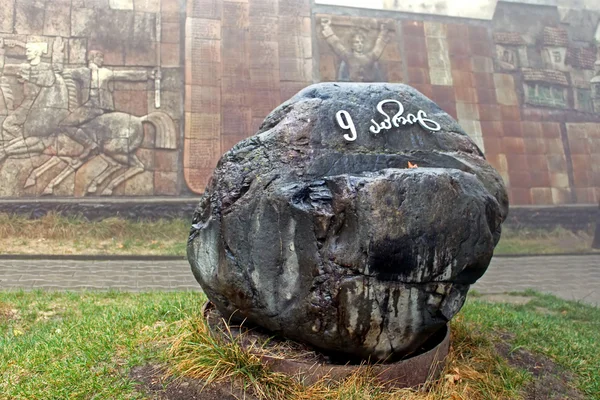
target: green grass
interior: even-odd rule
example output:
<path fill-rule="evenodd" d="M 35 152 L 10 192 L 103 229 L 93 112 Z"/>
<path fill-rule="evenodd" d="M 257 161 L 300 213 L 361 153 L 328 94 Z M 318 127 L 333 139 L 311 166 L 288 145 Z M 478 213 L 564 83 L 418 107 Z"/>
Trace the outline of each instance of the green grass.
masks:
<path fill-rule="evenodd" d="M 453 323 L 453 348 L 447 369 L 440 380 L 432 383 L 428 392 L 403 390 L 392 392 L 375 384 L 367 368 L 338 385 L 323 383 L 307 388 L 298 382 L 266 371 L 254 355 L 241 350 L 235 342 L 229 343 L 210 335 L 199 316 L 204 295 L 191 292 L 157 292 L 136 294 L 116 292 L 92 292 L 74 293 L 38 292 L 0 292 L 0 399 L 137 399 L 144 398 L 127 374 L 133 366 L 160 362 L 180 374 L 206 378 L 235 378 L 266 393 L 268 398 L 322 399 L 378 399 L 399 398 L 411 400 L 468 399 L 519 399 L 521 390 L 532 377 L 526 372 L 511 367 L 495 353 L 493 343 L 498 332 L 511 332 L 514 336 L 513 346 L 545 355 L 575 375 L 578 388 L 591 400 L 600 400 L 600 309 L 530 292 L 531 301 L 524 305 L 490 303 L 473 293 Z"/>
<path fill-rule="evenodd" d="M 64 399 L 68 398 L 125 399 L 143 398 L 135 389 L 135 384 L 126 377 L 131 366 L 142 364 L 150 358 L 157 356 L 157 348 L 150 343 L 162 326 L 183 318 L 192 310 L 197 308 L 204 302 L 201 294 L 191 292 L 130 294 L 113 292 L 103 293 L 63 293 L 39 292 L 0 292 L 0 399 Z"/>
<path fill-rule="evenodd" d="M 476 296 L 472 296 L 460 313 L 470 325 L 487 333 L 500 331 L 513 333 L 515 337 L 513 345 L 517 348 L 521 346 L 534 352 L 547 356 L 560 365 L 576 375 L 578 388 L 586 394 L 585 399 L 600 400 L 600 308 L 594 307 L 578 302 L 564 301 L 550 295 L 544 295 L 530 291 L 524 293 L 533 298 L 525 305 L 512 305 L 480 301 Z"/>
<path fill-rule="evenodd" d="M 556 228 L 550 231 L 538 229 L 515 229 L 504 227 L 501 239 L 496 248 L 494 254 L 497 255 L 516 255 L 539 254 L 576 253 L 586 253 L 593 252 L 591 246 L 593 239 L 593 234 L 591 230 L 587 231 L 572 232 L 563 228 Z"/>

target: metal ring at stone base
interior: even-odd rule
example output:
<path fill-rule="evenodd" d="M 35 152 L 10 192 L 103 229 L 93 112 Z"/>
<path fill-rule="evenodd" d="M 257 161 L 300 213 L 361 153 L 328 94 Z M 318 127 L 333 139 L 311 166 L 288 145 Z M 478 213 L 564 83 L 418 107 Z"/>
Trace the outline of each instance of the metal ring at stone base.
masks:
<path fill-rule="evenodd" d="M 433 335 L 431 340 L 439 343 L 430 343 L 434 346 L 429 350 L 397 362 L 386 364 L 340 365 L 324 363 L 305 362 L 283 358 L 257 354 L 271 371 L 281 373 L 299 378 L 307 385 L 313 384 L 324 378 L 336 382 L 340 381 L 355 373 L 358 369 L 368 367 L 370 372 L 374 374 L 379 382 L 390 388 L 403 388 L 416 387 L 424 384 L 428 381 L 438 379 L 444 367 L 446 358 L 449 352 L 450 342 L 450 330 L 447 324 L 441 331 Z M 217 311 L 209 300 L 203 305 L 202 312 L 204 317 L 213 310 Z M 210 331 L 215 331 L 209 324 Z"/>

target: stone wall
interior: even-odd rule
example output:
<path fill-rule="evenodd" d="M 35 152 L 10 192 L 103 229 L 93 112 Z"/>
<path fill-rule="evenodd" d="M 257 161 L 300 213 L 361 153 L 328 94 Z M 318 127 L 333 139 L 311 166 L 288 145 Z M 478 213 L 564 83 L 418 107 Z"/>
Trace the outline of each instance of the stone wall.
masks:
<path fill-rule="evenodd" d="M 94 195 L 138 196 L 177 195 L 182 192 L 182 132 L 183 107 L 182 22 L 184 18 L 184 3 L 171 0 L 0 0 L 0 197 L 28 197 L 44 195 L 63 197 Z"/>
<path fill-rule="evenodd" d="M 600 199 L 600 64 L 596 43 L 600 41 L 600 8 L 592 1 L 545 0 L 473 1 L 470 7 L 456 9 L 435 1 L 410 2 L 381 0 L 365 1 L 365 8 L 332 6 L 335 0 L 0 0 L 0 198 L 33 197 L 195 195 L 202 193 L 220 156 L 238 141 L 253 134 L 269 111 L 312 82 L 341 80 L 405 82 L 417 88 L 458 119 L 507 182 L 512 205 L 597 204 Z"/>

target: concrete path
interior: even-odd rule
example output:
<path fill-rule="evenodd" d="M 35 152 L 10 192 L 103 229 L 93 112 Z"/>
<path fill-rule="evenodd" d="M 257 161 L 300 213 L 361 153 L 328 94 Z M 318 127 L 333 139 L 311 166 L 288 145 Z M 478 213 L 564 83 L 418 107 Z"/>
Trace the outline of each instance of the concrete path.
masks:
<path fill-rule="evenodd" d="M 130 291 L 155 290 L 200 290 L 191 272 L 188 262 L 184 259 L 173 261 L 127 261 L 67 260 L 0 260 L 0 290 L 26 289 L 81 290 L 101 290 L 114 289 Z M 510 291 L 522 291 L 529 288 L 551 293 L 568 300 L 579 300 L 600 307 L 600 254 L 593 255 L 578 256 L 525 257 L 513 258 L 498 257 L 493 260 L 487 272 L 472 288 L 482 293 L 500 293 Z"/>

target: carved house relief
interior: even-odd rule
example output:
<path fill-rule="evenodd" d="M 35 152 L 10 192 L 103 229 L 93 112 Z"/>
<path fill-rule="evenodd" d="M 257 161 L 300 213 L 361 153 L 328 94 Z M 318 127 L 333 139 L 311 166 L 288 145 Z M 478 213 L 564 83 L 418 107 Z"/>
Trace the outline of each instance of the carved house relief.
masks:
<path fill-rule="evenodd" d="M 522 67 L 528 67 L 529 64 L 527 54 L 526 43 L 521 34 L 514 32 L 495 32 L 494 37 L 496 52 L 496 66 L 499 70 L 512 71 Z"/>
<path fill-rule="evenodd" d="M 567 49 L 569 45 L 569 41 L 568 32 L 563 28 L 545 27 L 543 33 L 543 44 L 542 57 L 546 68 L 564 71 L 568 70 L 566 63 Z"/>

